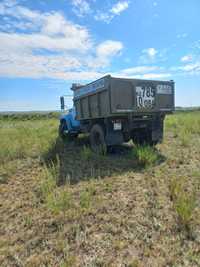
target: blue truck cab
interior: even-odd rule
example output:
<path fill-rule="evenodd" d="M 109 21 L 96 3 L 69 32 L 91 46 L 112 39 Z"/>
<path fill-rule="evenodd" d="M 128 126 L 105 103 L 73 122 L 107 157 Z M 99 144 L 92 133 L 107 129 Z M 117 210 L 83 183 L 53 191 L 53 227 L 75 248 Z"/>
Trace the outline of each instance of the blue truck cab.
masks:
<path fill-rule="evenodd" d="M 70 109 L 66 111 L 65 112 L 64 96 L 60 98 L 61 102 L 61 108 L 63 112 L 63 114 L 61 114 L 60 118 L 59 135 L 62 137 L 68 136 L 69 137 L 76 137 L 80 132 L 80 121 L 78 120 L 76 120 L 76 112 L 75 107 L 73 107 Z"/>

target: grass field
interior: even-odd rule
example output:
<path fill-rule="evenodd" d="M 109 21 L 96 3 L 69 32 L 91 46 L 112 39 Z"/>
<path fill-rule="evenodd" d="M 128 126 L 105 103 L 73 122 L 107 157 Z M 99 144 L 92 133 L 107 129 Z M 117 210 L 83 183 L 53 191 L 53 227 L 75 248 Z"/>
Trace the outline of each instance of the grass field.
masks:
<path fill-rule="evenodd" d="M 166 118 L 164 142 L 154 149 L 149 147 L 136 147 L 131 143 L 118 147 L 107 155 L 97 156 L 89 149 L 87 137 L 81 136 L 74 142 L 62 142 L 57 135 L 58 121 L 55 116 L 45 117 L 8 117 L 0 118 L 0 267 L 19 266 L 35 267 L 39 266 L 66 267 L 76 266 L 93 267 L 148 267 L 181 267 L 200 266 L 200 114 L 199 110 L 193 112 L 179 112 Z"/>

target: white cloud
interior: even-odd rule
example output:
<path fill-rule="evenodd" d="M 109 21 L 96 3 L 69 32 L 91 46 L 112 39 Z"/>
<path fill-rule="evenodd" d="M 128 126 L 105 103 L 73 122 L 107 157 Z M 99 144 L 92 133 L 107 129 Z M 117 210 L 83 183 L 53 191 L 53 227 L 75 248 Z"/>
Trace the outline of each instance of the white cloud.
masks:
<path fill-rule="evenodd" d="M 109 66 L 111 59 L 112 58 L 120 54 L 123 48 L 123 44 L 120 42 L 118 41 L 108 40 L 104 42 L 103 42 L 96 47 L 96 54 L 95 58 L 90 58 L 90 60 L 88 60 L 88 63 L 89 67 L 96 68 Z"/>
<path fill-rule="evenodd" d="M 158 50 L 152 47 L 151 47 L 142 50 L 141 55 L 139 59 L 139 64 L 154 64 L 156 63 L 165 61 L 167 58 L 166 53 L 167 55 L 168 49 L 164 49 Z"/>
<path fill-rule="evenodd" d="M 161 79 L 165 78 L 168 78 L 172 76 L 172 74 L 170 73 L 147 73 L 149 74 L 145 74 L 140 77 L 143 79 L 159 79 L 163 78 Z"/>
<path fill-rule="evenodd" d="M 59 34 L 64 34 L 64 32 L 66 25 L 68 28 L 70 23 L 67 21 L 65 19 L 60 13 L 55 13 L 51 14 L 46 15 L 42 24 L 42 32 L 50 35 Z M 73 27 L 72 23 L 71 26 Z"/>
<path fill-rule="evenodd" d="M 148 49 L 143 49 L 140 57 L 139 62 L 141 64 L 151 64 L 155 62 L 156 56 L 158 53 L 158 51 L 154 48 L 146 48 Z"/>
<path fill-rule="evenodd" d="M 158 52 L 155 48 L 147 48 L 149 49 L 145 49 L 144 48 L 143 53 L 148 55 L 149 57 L 154 58 Z"/>
<path fill-rule="evenodd" d="M 183 62 L 188 62 L 192 61 L 193 58 L 192 55 L 186 55 L 182 57 L 181 60 Z"/>
<path fill-rule="evenodd" d="M 182 63 L 182 65 L 176 66 L 171 67 L 171 70 L 175 72 L 176 72 L 177 75 L 200 75 L 200 53 L 199 55 L 200 50 L 200 46 L 198 46 L 199 42 L 200 41 L 195 41 L 193 45 L 191 46 L 192 48 L 192 50 L 190 54 L 187 54 L 183 56 L 180 60 Z"/>
<path fill-rule="evenodd" d="M 0 3 L 0 13 L 2 20 L 0 27 L 0 76 L 9 77 L 14 77 L 51 78 L 71 80 L 86 80 L 99 78 L 105 74 L 106 69 L 115 57 L 120 56 L 123 50 L 123 44 L 116 40 L 106 40 L 96 44 L 88 28 L 74 23 L 67 18 L 60 12 L 43 12 L 36 10 L 31 10 L 11 0 L 7 0 Z M 158 50 L 154 47 L 150 47 L 142 50 L 139 65 L 121 70 L 117 73 L 113 73 L 113 75 L 132 78 L 157 79 L 170 77 L 171 73 L 177 74 L 182 73 L 193 74 L 200 73 L 200 61 L 194 53 L 183 56 L 181 60 L 185 65 L 167 69 L 156 66 L 158 61 L 164 61 L 166 50 Z M 116 4 L 115 15 L 123 11 L 121 6 Z M 113 6 L 107 14 L 110 16 Z"/>
<path fill-rule="evenodd" d="M 94 17 L 97 21 L 102 21 L 108 24 L 109 24 L 114 17 L 121 14 L 121 13 L 127 9 L 128 9 L 129 5 L 129 1 L 118 1 L 117 3 L 113 5 L 109 11 L 107 12 L 98 11 Z"/>
<path fill-rule="evenodd" d="M 99 45 L 98 44 L 97 51 L 97 55 L 100 56 L 106 57 L 107 56 L 111 56 L 115 55 L 121 51 L 123 47 L 123 44 L 121 42 L 117 41 L 108 40 L 104 42 Z"/>
<path fill-rule="evenodd" d="M 32 50 L 43 49 L 51 51 L 61 51 L 59 52 L 66 51 L 72 51 L 83 52 L 87 50 L 91 47 L 91 43 L 90 42 L 87 38 L 86 36 L 78 36 L 80 37 L 73 36 L 73 33 L 69 33 L 69 37 L 67 39 L 67 36 L 54 38 L 56 37 L 54 36 L 50 36 L 39 33 L 28 34 L 10 33 L 5 33 L 1 32 L 0 35 L 0 40 L 1 46 L 0 50 L 6 50 L 9 48 L 11 49 L 20 51 L 21 50 L 28 51 Z"/>
<path fill-rule="evenodd" d="M 97 12 L 94 17 L 96 19 L 94 20 L 101 21 L 102 21 L 108 24 L 109 24 L 114 17 L 114 15 L 112 14 L 98 11 Z"/>
<path fill-rule="evenodd" d="M 34 21 L 32 20 L 38 19 L 39 16 L 40 18 L 40 12 L 34 11 L 31 10 L 23 6 L 17 5 L 17 2 L 9 1 L 5 0 L 0 3 L 0 14 L 4 16 L 6 16 L 5 15 L 14 17 L 20 19 L 28 19 Z"/>
<path fill-rule="evenodd" d="M 91 47 L 91 41 L 89 33 L 86 27 L 79 26 L 66 19 L 61 13 L 57 12 L 46 13 L 42 13 L 38 11 L 34 11 L 22 6 L 18 5 L 7 7 L 4 1 L 0 5 L 0 14 L 4 17 L 9 16 L 9 21 L 1 26 L 8 26 L 12 30 L 11 32 L 14 37 L 13 38 L 17 38 L 16 42 L 26 42 L 26 45 L 34 47 L 39 45 L 39 49 L 40 48 L 54 49 L 54 45 L 56 49 L 71 49 L 75 48 L 77 49 L 83 50 L 87 49 Z M 15 33 L 15 37 L 13 33 L 17 28 L 27 30 L 33 30 L 29 35 L 26 30 L 24 34 Z M 8 39 L 12 37 L 10 37 L 7 35 Z"/>
<path fill-rule="evenodd" d="M 8 77 L 30 77 L 34 78 L 51 77 L 56 77 L 60 73 L 64 73 L 73 69 L 76 69 L 80 67 L 81 63 L 75 58 L 63 55 L 61 56 L 51 56 L 33 55 L 29 53 L 20 53 L 18 54 L 14 52 L 10 52 L 9 54 L 0 54 L 0 59 L 1 63 L 0 68 L 0 75 Z"/>
<path fill-rule="evenodd" d="M 187 55 L 182 58 L 183 65 L 175 66 L 171 67 L 170 70 L 172 71 L 177 75 L 200 75 L 200 57 L 198 55 L 192 54 L 191 55 Z"/>
<path fill-rule="evenodd" d="M 186 33 L 181 33 L 177 35 L 177 37 L 178 39 L 185 38 L 189 35 Z"/>
<path fill-rule="evenodd" d="M 178 67 L 175 69 L 180 70 L 187 72 L 190 72 L 192 74 L 199 73 L 200 71 L 200 62 L 196 62 L 196 63 L 187 64 L 183 66 Z"/>
<path fill-rule="evenodd" d="M 168 73 L 152 73 L 136 74 L 131 74 L 133 75 L 128 74 L 124 74 L 123 70 L 116 73 L 112 73 L 112 74 L 114 77 L 125 78 L 143 79 L 151 79 L 149 80 L 156 79 L 164 79 L 168 78 L 172 76 L 172 74 L 167 72 Z"/>
<path fill-rule="evenodd" d="M 164 68 L 159 66 L 136 66 L 120 70 L 119 72 L 113 73 L 111 74 L 114 76 L 119 77 L 141 79 L 164 79 L 168 78 L 172 76 L 172 73 Z"/>
<path fill-rule="evenodd" d="M 90 3 L 89 5 L 88 1 L 84 0 L 72 0 L 73 8 L 74 6 L 73 10 L 76 15 L 81 17 L 88 14 L 92 12 L 92 11 L 90 7 Z"/>
<path fill-rule="evenodd" d="M 122 12 L 128 8 L 129 4 L 129 2 L 127 1 L 120 1 L 118 2 L 114 5 L 113 6 L 110 11 L 112 13 L 116 15 L 118 15 Z"/>
<path fill-rule="evenodd" d="M 139 66 L 135 67 L 129 68 L 123 70 L 122 73 L 129 75 L 133 74 L 137 74 L 146 73 L 148 72 L 161 70 L 161 68 L 157 66 Z"/>
<path fill-rule="evenodd" d="M 23 6 L 15 4 L 10 4 L 7 0 L 0 3 L 0 13 L 5 20 L 0 26 L 0 76 L 13 77 L 28 77 L 37 78 L 46 77 L 62 79 L 92 79 L 98 77 L 103 73 L 99 71 L 110 64 L 111 60 L 121 52 L 123 45 L 121 42 L 110 40 L 105 41 L 99 44 L 95 44 L 89 30 L 85 27 L 75 24 L 67 19 L 61 12 L 42 12 L 35 10 L 31 10 Z M 20 28 L 20 31 L 16 30 Z"/>
<path fill-rule="evenodd" d="M 182 63 L 182 65 L 174 66 L 171 67 L 171 70 L 175 72 L 176 72 L 177 75 L 200 75 L 200 40 L 198 40 L 191 44 L 191 52 L 181 57 L 180 60 Z"/>

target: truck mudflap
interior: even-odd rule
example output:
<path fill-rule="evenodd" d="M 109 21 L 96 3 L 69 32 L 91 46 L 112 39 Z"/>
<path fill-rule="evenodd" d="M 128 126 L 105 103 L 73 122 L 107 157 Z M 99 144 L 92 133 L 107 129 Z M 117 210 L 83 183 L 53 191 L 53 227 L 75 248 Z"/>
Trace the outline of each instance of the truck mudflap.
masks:
<path fill-rule="evenodd" d="M 106 134 L 105 139 L 106 145 L 110 146 L 114 145 L 121 144 L 125 141 L 124 140 L 123 136 L 122 131 L 110 131 Z"/>
<path fill-rule="evenodd" d="M 163 118 L 158 118 L 160 119 L 153 120 L 152 123 L 152 141 L 155 142 L 159 143 L 162 142 L 163 138 Z"/>
<path fill-rule="evenodd" d="M 163 131 L 160 129 L 154 129 L 156 130 L 152 130 L 152 141 L 157 143 L 161 143 L 163 139 Z"/>

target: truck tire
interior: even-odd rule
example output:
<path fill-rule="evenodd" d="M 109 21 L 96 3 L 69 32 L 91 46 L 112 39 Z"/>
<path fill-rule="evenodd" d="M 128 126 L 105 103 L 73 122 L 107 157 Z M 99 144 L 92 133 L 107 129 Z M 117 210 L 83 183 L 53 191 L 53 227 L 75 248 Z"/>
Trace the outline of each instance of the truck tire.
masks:
<path fill-rule="evenodd" d="M 77 134 L 70 134 L 69 132 L 67 133 L 64 132 L 67 130 L 67 126 L 66 121 L 65 122 L 64 120 L 60 122 L 59 129 L 59 135 L 63 140 L 67 140 L 72 141 L 79 135 Z"/>
<path fill-rule="evenodd" d="M 129 142 L 131 138 L 129 133 L 125 132 L 126 133 L 123 133 L 124 142 L 127 142 L 125 143 Z"/>
<path fill-rule="evenodd" d="M 91 128 L 90 135 L 90 144 L 93 151 L 98 154 L 106 154 L 107 150 L 107 146 L 105 140 L 105 134 L 104 130 L 102 126 L 98 124 L 96 124 Z"/>
<path fill-rule="evenodd" d="M 63 139 L 64 139 L 66 135 L 65 134 L 64 132 L 67 126 L 66 127 L 66 122 L 65 121 L 61 121 L 59 127 L 59 136 Z"/>

